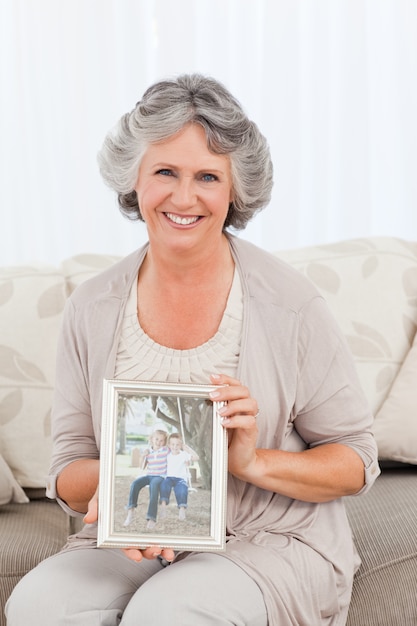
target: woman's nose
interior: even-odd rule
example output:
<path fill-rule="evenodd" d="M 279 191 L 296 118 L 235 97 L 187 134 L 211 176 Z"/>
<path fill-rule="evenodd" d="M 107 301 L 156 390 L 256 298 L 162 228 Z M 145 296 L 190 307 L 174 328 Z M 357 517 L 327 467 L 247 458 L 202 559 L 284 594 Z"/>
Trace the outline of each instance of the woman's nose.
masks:
<path fill-rule="evenodd" d="M 196 196 L 194 186 L 194 182 L 191 178 L 185 177 L 177 180 L 175 187 L 172 193 L 172 200 L 175 205 L 179 207 L 188 207 L 194 205 L 196 200 Z"/>

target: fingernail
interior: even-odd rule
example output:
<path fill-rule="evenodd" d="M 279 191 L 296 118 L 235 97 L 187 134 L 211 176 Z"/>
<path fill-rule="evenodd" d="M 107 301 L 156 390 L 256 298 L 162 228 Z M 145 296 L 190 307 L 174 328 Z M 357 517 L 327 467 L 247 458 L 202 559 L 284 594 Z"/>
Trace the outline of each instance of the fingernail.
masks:
<path fill-rule="evenodd" d="M 219 397 L 220 394 L 219 391 L 214 390 L 209 393 L 210 398 L 214 399 L 215 398 Z"/>

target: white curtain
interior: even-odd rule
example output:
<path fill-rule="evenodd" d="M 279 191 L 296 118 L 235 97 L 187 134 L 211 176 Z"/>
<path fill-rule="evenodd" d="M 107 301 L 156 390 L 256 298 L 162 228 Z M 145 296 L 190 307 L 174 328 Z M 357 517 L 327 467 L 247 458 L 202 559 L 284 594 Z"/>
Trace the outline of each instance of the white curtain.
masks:
<path fill-rule="evenodd" d="M 108 130 L 124 112 L 131 109 L 151 83 L 164 77 L 194 70 L 219 78 L 238 98 L 269 140 L 275 168 L 275 184 L 271 203 L 241 235 L 270 250 L 371 235 L 392 235 L 417 240 L 417 2 L 413 0 L 0 0 L 0 156 L 0 265 L 36 261 L 52 263 L 83 251 L 125 255 L 147 239 L 144 225 L 130 223 L 119 214 L 114 195 L 100 180 L 95 156 Z"/>

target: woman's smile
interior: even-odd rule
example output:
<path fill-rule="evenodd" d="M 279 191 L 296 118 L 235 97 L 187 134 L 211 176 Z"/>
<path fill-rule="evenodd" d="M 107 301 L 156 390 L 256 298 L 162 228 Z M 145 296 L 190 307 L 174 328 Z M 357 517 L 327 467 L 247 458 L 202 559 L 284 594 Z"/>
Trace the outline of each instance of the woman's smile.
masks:
<path fill-rule="evenodd" d="M 177 214 L 171 213 L 164 213 L 165 216 L 171 221 L 177 225 L 184 226 L 189 226 L 194 224 L 202 218 L 201 216 L 182 216 Z"/>

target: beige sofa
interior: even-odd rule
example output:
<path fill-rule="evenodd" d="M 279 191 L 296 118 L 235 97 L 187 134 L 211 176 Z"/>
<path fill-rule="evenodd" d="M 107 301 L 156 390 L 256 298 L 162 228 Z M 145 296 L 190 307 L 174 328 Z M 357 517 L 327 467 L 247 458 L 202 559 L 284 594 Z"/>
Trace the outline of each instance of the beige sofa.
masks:
<path fill-rule="evenodd" d="M 364 496 L 347 498 L 346 503 L 357 547 L 362 559 L 362 566 L 356 574 L 348 626 L 415 626 L 417 622 L 417 383 L 417 243 L 391 238 L 373 238 L 280 252 L 276 254 L 296 267 L 313 281 L 326 298 L 349 342 L 362 384 L 375 415 L 374 429 L 384 470 L 372 490 Z M 51 451 L 50 412 L 53 387 L 56 341 L 65 299 L 78 284 L 115 261 L 115 256 L 82 255 L 65 260 L 59 267 L 33 266 L 0 269 L 0 626 L 4 625 L 3 608 L 6 600 L 17 581 L 41 560 L 58 551 L 73 528 L 73 523 L 54 502 L 45 499 L 44 485 Z"/>

